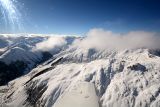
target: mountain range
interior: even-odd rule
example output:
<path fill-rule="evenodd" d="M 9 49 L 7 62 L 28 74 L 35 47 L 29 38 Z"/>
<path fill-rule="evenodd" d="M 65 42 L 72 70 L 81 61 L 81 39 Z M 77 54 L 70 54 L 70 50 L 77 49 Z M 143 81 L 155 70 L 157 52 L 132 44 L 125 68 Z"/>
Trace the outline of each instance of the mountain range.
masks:
<path fill-rule="evenodd" d="M 65 36 L 56 36 L 34 35 L 10 35 L 4 34 L 0 36 L 0 102 L 2 106 L 7 107 L 160 107 L 160 87 L 159 83 L 160 79 L 160 50 L 143 47 L 119 49 L 111 49 L 101 45 L 99 42 L 93 45 L 87 37 Z"/>

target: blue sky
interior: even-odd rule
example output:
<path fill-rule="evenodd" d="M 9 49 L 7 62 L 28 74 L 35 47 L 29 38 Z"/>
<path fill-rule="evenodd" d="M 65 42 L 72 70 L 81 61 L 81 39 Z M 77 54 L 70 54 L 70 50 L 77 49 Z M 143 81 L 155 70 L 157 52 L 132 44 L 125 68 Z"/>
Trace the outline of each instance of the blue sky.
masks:
<path fill-rule="evenodd" d="M 151 31 L 155 32 L 159 32 L 160 24 L 160 5 L 159 7 L 160 1 L 158 0 L 18 0 L 20 4 L 24 4 L 23 10 L 22 8 L 21 10 L 22 14 L 26 14 L 22 16 L 24 16 L 24 25 L 25 31 L 23 32 L 34 33 L 47 33 L 70 34 L 82 34 L 86 33 L 89 29 L 96 28 L 102 28 L 110 30 L 116 32 L 125 32 L 137 30 Z M 3 29 L 2 25 L 0 27 Z"/>

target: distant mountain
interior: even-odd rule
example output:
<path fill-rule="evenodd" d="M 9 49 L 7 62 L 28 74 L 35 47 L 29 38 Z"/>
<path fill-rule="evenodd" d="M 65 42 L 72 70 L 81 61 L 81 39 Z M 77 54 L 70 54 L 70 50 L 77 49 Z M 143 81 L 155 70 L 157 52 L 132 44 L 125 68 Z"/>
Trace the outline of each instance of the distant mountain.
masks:
<path fill-rule="evenodd" d="M 27 74 L 16 79 L 8 83 L 8 85 L 0 87 L 0 93 L 2 104 L 3 106 L 16 107 L 160 107 L 160 83 L 159 85 L 160 78 L 160 51 L 151 49 L 144 48 L 128 49 L 119 50 L 113 49 L 100 49 L 93 47 L 82 46 L 81 41 L 84 39 L 82 38 L 65 37 L 65 41 L 71 41 L 66 43 L 61 41 L 58 45 L 54 45 L 52 49 L 46 45 L 49 49 L 53 56 L 53 57 L 43 63 L 40 64 L 32 70 Z M 13 53 L 17 51 L 16 55 L 20 52 L 20 57 L 18 58 L 25 60 L 24 56 L 28 56 L 30 54 L 26 59 L 27 61 L 31 59 L 39 59 L 39 57 L 35 57 L 35 53 L 31 53 L 31 51 L 27 51 L 27 52 L 23 49 L 15 47 L 8 51 Z M 4 58 L 3 62 L 8 62 L 7 57 L 7 51 L 1 56 L 6 56 L 6 59 Z M 62 49 L 54 54 L 53 50 L 54 48 Z M 48 42 L 44 42 L 36 46 L 40 46 Z M 20 65 L 18 61 L 16 65 Z M 2 68 L 6 68 L 4 64 Z M 21 62 L 20 66 L 21 65 L 25 66 Z M 66 45 L 59 45 L 64 43 Z M 11 55 L 15 56 L 14 54 Z"/>
<path fill-rule="evenodd" d="M 8 35 L 7 34 L 5 35 L 1 35 L 0 38 L 0 70 L 1 68 L 0 75 L 0 85 L 3 85 L 14 79 L 27 73 L 39 64 L 42 63 L 52 57 L 52 55 L 56 54 L 62 50 L 66 48 L 73 42 L 75 37 L 56 37 L 40 35 L 10 35 L 12 34 Z M 51 40 L 49 39 L 59 41 L 57 40 L 63 40 L 61 41 L 66 43 L 61 46 L 59 46 L 58 42 L 57 43 L 50 43 L 47 41 Z M 48 43 L 48 47 L 43 46 L 46 45 L 47 45 Z"/>

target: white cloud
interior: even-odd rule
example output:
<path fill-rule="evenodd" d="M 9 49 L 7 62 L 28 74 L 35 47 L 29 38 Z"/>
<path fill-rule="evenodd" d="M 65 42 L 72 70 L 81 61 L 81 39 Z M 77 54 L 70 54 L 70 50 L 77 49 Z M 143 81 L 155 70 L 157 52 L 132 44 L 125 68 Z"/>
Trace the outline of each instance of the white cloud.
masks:
<path fill-rule="evenodd" d="M 77 47 L 77 49 L 83 49 L 81 50 L 92 48 L 99 50 L 109 49 L 110 50 L 115 49 L 119 50 L 124 49 L 145 48 L 156 49 L 160 49 L 160 36 L 156 33 L 152 32 L 138 31 L 133 31 L 126 33 L 114 33 L 111 31 L 106 30 L 102 29 L 91 29 L 82 40 L 82 37 L 81 39 L 77 37 L 77 39 L 76 39 L 71 47 Z M 37 51 L 42 51 L 57 52 L 67 45 L 66 36 L 51 36 L 46 40 L 40 43 L 36 44 L 35 48 L 32 50 Z"/>
<path fill-rule="evenodd" d="M 34 49 L 34 50 L 39 51 L 51 51 L 49 52 L 57 51 L 67 44 L 67 43 L 64 37 L 60 37 L 54 36 L 55 37 L 51 37 L 44 41 L 37 44 L 36 45 Z"/>
<path fill-rule="evenodd" d="M 123 49 L 138 48 L 142 48 L 142 47 L 155 49 L 160 48 L 160 37 L 156 35 L 158 34 L 152 32 L 138 31 L 133 31 L 125 34 L 117 33 L 113 33 L 113 32 L 102 29 L 91 29 L 87 34 L 86 33 L 87 37 L 78 43 L 74 43 L 77 44 L 79 47 L 84 48 L 89 48 L 106 49 Z"/>

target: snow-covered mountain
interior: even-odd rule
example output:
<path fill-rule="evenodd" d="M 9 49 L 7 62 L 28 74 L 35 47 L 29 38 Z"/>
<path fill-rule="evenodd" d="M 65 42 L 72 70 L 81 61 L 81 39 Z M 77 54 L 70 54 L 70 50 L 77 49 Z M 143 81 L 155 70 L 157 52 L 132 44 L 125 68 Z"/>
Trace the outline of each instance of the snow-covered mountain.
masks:
<path fill-rule="evenodd" d="M 82 60 L 83 57 L 76 56 L 76 51 L 69 54 L 60 54 L 41 65 L 40 65 L 34 69 L 28 74 L 17 79 L 11 82 L 6 86 L 1 87 L 2 104 L 11 107 L 33 106 L 42 107 L 46 106 L 47 107 L 85 107 L 159 107 L 160 95 L 160 87 L 159 83 L 160 79 L 160 71 L 159 73 L 160 66 L 160 62 L 159 64 L 160 57 L 156 54 L 157 52 L 146 49 L 132 49 L 134 50 L 114 51 L 110 52 L 104 57 L 98 53 L 94 59 L 90 60 Z M 89 57 L 85 56 L 83 58 L 87 59 Z M 100 54 L 103 55 L 103 52 Z M 91 57 L 95 55 L 91 55 Z"/>
<path fill-rule="evenodd" d="M 29 71 L 35 67 L 39 64 L 47 60 L 52 57 L 52 55 L 56 54 L 62 50 L 68 47 L 68 46 L 74 39 L 74 37 L 61 37 L 38 35 L 15 35 L 11 34 L 9 35 L 5 34 L 0 36 L 0 67 L 1 71 L 0 74 L 0 85 L 6 84 L 9 81 L 29 72 Z M 61 40 L 61 43 L 64 42 L 64 44 L 57 43 L 60 41 L 58 40 Z M 50 44 L 50 41 L 54 41 L 53 42 L 51 42 Z M 58 42 L 54 42 L 55 41 L 57 41 L 59 41 Z M 48 48 L 47 46 L 48 43 Z"/>
<path fill-rule="evenodd" d="M 119 49 L 110 49 L 105 47 L 101 49 L 103 43 L 96 45 L 91 44 L 89 45 L 83 45 L 91 41 L 87 41 L 86 42 L 87 38 L 74 37 L 61 37 L 57 39 L 46 39 L 49 41 L 44 41 L 37 44 L 32 48 L 32 51 L 27 52 L 36 52 L 47 51 L 51 53 L 53 57 L 43 63 L 39 64 L 37 67 L 32 70 L 27 74 L 20 77 L 10 82 L 6 85 L 0 87 L 0 97 L 1 105 L 7 107 L 160 107 L 160 83 L 159 85 L 160 78 L 160 51 L 157 49 L 152 49 L 141 47 L 142 48 Z M 18 54 L 25 50 L 19 50 Z M 24 56 L 28 56 L 28 53 L 25 53 Z M 55 48 L 56 52 L 53 51 Z"/>

